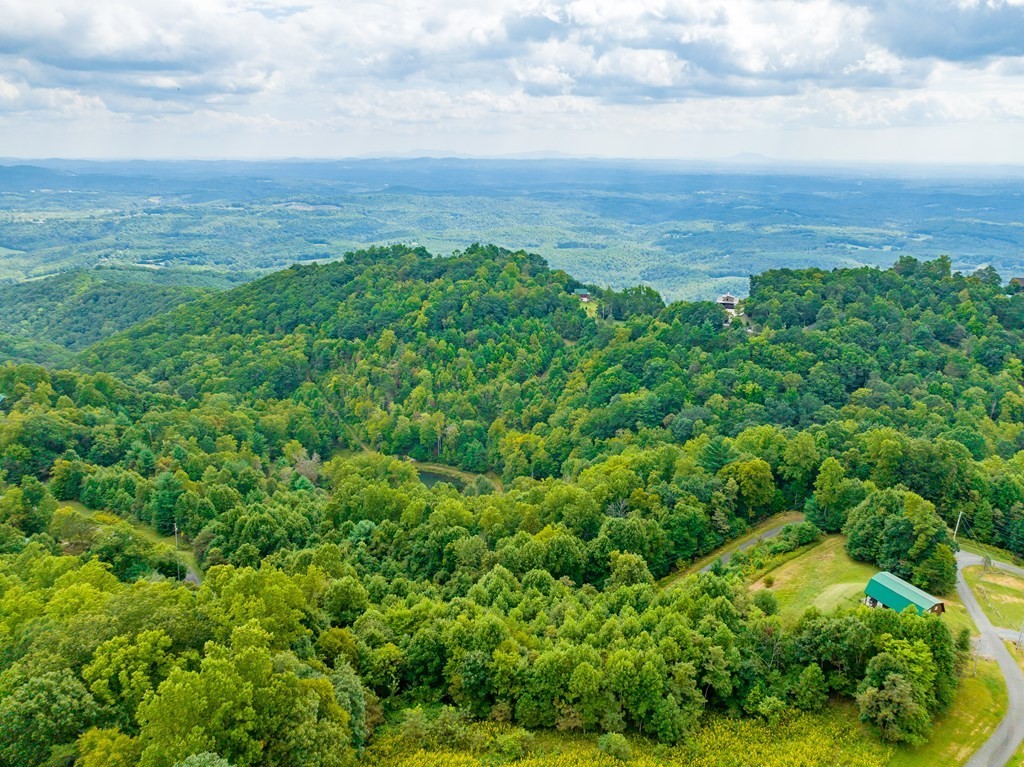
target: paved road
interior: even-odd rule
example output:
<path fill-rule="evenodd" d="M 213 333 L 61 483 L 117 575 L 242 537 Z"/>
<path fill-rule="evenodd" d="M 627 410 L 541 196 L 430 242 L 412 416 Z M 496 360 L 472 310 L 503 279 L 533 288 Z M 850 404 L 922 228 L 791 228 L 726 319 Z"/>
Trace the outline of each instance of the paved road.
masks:
<path fill-rule="evenodd" d="M 1024 739 L 1024 673 L 1003 642 L 1003 637 L 1014 639 L 1012 631 L 995 628 L 983 611 L 965 580 L 962 572 L 965 567 L 983 564 L 980 556 L 960 551 L 957 555 L 958 570 L 957 593 L 978 627 L 981 635 L 976 648 L 980 655 L 995 658 L 1006 681 L 1009 700 L 1006 714 L 996 731 L 967 763 L 966 767 L 1001 767 L 1008 762 Z M 1004 563 L 992 562 L 994 566 L 1024 575 L 1024 570 Z"/>
<path fill-rule="evenodd" d="M 745 542 L 734 549 L 724 553 L 718 558 L 702 568 L 701 572 L 709 572 L 717 562 L 721 562 L 723 565 L 729 562 L 735 552 L 746 550 L 766 540 L 777 536 L 783 528 L 790 524 L 794 524 L 793 520 L 768 529 L 764 531 L 757 537 Z M 798 519 L 796 522 L 802 521 Z"/>

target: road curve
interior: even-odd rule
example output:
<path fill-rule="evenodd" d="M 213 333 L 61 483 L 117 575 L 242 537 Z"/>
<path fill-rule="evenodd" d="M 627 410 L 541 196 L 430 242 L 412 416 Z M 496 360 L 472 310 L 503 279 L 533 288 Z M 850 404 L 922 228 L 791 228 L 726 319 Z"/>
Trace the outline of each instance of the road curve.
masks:
<path fill-rule="evenodd" d="M 1003 638 L 1010 638 L 1008 629 L 995 628 L 981 608 L 963 575 L 963 568 L 984 563 L 980 556 L 961 551 L 957 553 L 958 574 L 957 579 L 957 593 L 977 626 L 981 635 L 976 648 L 978 654 L 995 659 L 1005 679 L 1008 692 L 1008 705 L 1006 714 L 996 731 L 971 758 L 965 767 L 1003 767 L 1012 757 L 1024 739 L 1024 672 L 1004 645 Z M 1024 570 L 999 562 L 993 562 L 994 566 L 1024 575 Z"/>

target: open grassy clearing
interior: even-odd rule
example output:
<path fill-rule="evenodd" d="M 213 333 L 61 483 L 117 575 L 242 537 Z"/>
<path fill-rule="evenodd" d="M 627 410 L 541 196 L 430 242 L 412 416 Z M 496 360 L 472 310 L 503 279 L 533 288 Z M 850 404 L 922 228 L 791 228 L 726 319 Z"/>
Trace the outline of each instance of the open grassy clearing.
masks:
<path fill-rule="evenodd" d="M 852 606 L 862 599 L 866 582 L 878 571 L 876 567 L 851 560 L 844 549 L 845 538 L 838 536 L 829 536 L 819 544 L 804 551 L 796 557 L 763 575 L 753 585 L 754 589 L 766 588 L 766 579 L 772 583 L 771 589 L 778 599 L 780 617 L 787 624 L 793 624 L 808 607 L 815 607 L 826 613 L 840 606 Z"/>
<path fill-rule="evenodd" d="M 902 747 L 897 749 L 889 763 L 890 767 L 953 767 L 964 764 L 995 730 L 1005 714 L 1007 706 L 1007 690 L 997 664 L 989 660 L 979 660 L 975 674 L 961 678 L 956 700 L 951 710 L 934 721 L 932 737 L 928 743 L 918 748 Z"/>
<path fill-rule="evenodd" d="M 777 597 L 780 616 L 784 622 L 791 625 L 796 622 L 805 609 L 813 607 L 826 612 L 845 606 L 853 606 L 863 599 L 865 585 L 878 570 L 874 565 L 853 561 L 845 551 L 845 537 L 836 535 L 827 537 L 819 544 L 804 550 L 792 559 L 759 576 L 752 585 L 753 589 L 766 588 L 766 579 L 773 580 L 771 589 Z M 978 631 L 966 610 L 955 595 L 944 595 L 946 612 L 943 618 L 954 635 L 963 627 L 968 627 L 973 634 Z"/>
<path fill-rule="evenodd" d="M 1018 629 L 1024 621 L 1024 578 L 999 570 L 987 570 L 979 566 L 966 568 L 964 574 L 967 581 L 985 613 L 995 626 Z"/>

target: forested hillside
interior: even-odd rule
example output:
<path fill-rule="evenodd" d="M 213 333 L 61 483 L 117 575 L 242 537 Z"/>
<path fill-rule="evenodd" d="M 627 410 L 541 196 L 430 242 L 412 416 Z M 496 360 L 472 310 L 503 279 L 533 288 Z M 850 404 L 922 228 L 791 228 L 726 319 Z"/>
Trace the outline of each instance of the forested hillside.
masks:
<path fill-rule="evenodd" d="M 147 318 L 211 292 L 210 288 L 189 286 L 201 275 L 183 275 L 155 274 L 146 270 L 116 269 L 96 269 L 70 272 L 39 280 L 0 285 L 0 358 L 40 362 L 52 365 L 68 365 L 72 358 L 71 354 Z"/>
<path fill-rule="evenodd" d="M 846 697 L 885 741 L 920 743 L 954 698 L 965 645 L 939 618 L 857 609 L 825 615 L 811 609 L 794 627 L 781 624 L 770 597 L 751 596 L 736 569 L 691 576 L 663 589 L 655 581 L 781 510 L 805 509 L 809 523 L 790 530 L 774 546 L 782 552 L 825 532 L 845 531 L 848 551 L 940 594 L 951 592 L 956 575 L 949 523 L 959 514 L 974 537 L 1024 555 L 1024 295 L 1009 292 L 992 271 L 951 275 L 950 261 L 901 259 L 892 270 L 774 271 L 753 278 L 745 317 L 732 322 L 714 303 L 663 303 L 649 290 L 595 291 L 606 310 L 588 313 L 572 293 L 581 284 L 529 254 L 477 246 L 443 259 L 404 246 L 363 251 L 327 265 L 293 267 L 248 285 L 179 306 L 88 348 L 70 371 L 7 363 L 0 371 L 0 764 L 163 765 L 264 765 L 353 763 L 384 726 L 395 725 L 412 748 L 441 742 L 511 760 L 530 751 L 530 730 L 637 734 L 674 745 L 715 716 L 743 716 L 772 721 Z M 423 486 L 407 456 L 484 475 L 465 487 Z M 471 741 L 466 722 L 488 719 L 503 727 L 493 744 Z M 176 528 L 195 559 L 177 559 L 163 538 Z"/>

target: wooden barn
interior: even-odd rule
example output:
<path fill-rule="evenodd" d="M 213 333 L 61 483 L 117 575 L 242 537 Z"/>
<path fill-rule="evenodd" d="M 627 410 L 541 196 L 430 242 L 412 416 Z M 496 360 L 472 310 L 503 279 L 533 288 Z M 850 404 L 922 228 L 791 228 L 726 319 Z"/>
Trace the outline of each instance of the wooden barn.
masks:
<path fill-rule="evenodd" d="M 866 596 L 865 603 L 872 607 L 886 607 L 901 613 L 908 606 L 913 605 L 921 615 L 926 612 L 940 614 L 945 611 L 944 603 L 908 582 L 888 572 L 880 572 L 871 578 L 865 590 Z"/>

